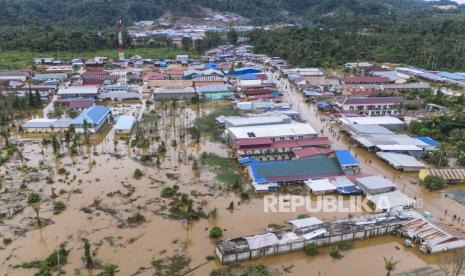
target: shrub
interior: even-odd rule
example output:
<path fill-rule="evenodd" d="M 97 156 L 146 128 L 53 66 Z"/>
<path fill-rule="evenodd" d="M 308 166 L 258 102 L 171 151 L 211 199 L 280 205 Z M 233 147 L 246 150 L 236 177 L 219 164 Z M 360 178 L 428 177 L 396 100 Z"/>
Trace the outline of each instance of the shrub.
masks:
<path fill-rule="evenodd" d="M 58 169 L 57 173 L 60 175 L 63 175 L 67 173 L 66 169 L 65 168 L 62 168 Z"/>
<path fill-rule="evenodd" d="M 329 253 L 332 258 L 337 259 L 338 259 L 338 260 L 343 258 L 343 256 L 340 252 L 339 249 L 335 248 L 331 248 L 330 253 Z"/>
<path fill-rule="evenodd" d="M 164 198 L 170 198 L 176 195 L 176 194 L 178 190 L 178 186 L 174 185 L 176 186 L 171 187 L 167 187 L 163 188 L 161 192 L 161 196 Z"/>
<path fill-rule="evenodd" d="M 353 244 L 347 241 L 341 241 L 337 246 L 339 250 L 346 251 L 344 250 L 349 250 L 353 248 Z"/>
<path fill-rule="evenodd" d="M 5 237 L 4 239 L 3 237 L 3 244 L 6 245 L 10 244 L 12 241 L 12 239 L 10 238 Z"/>
<path fill-rule="evenodd" d="M 425 185 L 428 189 L 436 191 L 437 190 L 443 189 L 446 185 L 444 180 L 438 176 L 429 175 L 425 177 L 424 182 Z"/>
<path fill-rule="evenodd" d="M 142 171 L 140 169 L 136 169 L 133 174 L 133 176 L 135 179 L 139 179 L 144 175 Z"/>
<path fill-rule="evenodd" d="M 311 243 L 306 245 L 305 244 L 304 250 L 305 254 L 310 256 L 314 256 L 318 254 L 319 253 L 318 248 L 318 247 L 315 243 Z"/>
<path fill-rule="evenodd" d="M 145 216 L 142 215 L 138 213 L 134 215 L 127 218 L 127 222 L 131 224 L 140 224 L 146 222 L 146 220 Z"/>
<path fill-rule="evenodd" d="M 36 193 L 32 193 L 28 195 L 27 203 L 28 202 L 30 204 L 36 203 L 40 202 L 41 198 L 39 194 Z"/>
<path fill-rule="evenodd" d="M 210 238 L 218 238 L 222 236 L 222 229 L 219 227 L 216 226 L 211 229 L 209 234 Z"/>
<path fill-rule="evenodd" d="M 55 201 L 53 204 L 53 206 L 54 214 L 58 214 L 65 210 L 66 209 L 66 205 L 61 201 Z"/>

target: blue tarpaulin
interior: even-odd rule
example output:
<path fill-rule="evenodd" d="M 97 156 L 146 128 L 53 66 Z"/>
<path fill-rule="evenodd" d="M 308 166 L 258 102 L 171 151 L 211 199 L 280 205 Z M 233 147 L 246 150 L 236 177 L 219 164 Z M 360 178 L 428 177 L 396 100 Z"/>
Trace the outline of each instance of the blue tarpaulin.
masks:
<path fill-rule="evenodd" d="M 259 162 L 259 161 L 253 158 L 249 157 L 244 157 L 246 158 L 241 158 L 238 160 L 239 164 L 243 165 L 253 163 Z"/>
<path fill-rule="evenodd" d="M 240 79 L 245 80 L 258 80 L 258 77 L 254 74 L 246 74 L 241 76 L 240 75 Z"/>
<path fill-rule="evenodd" d="M 211 62 L 205 64 L 205 69 L 215 69 L 219 67 L 219 65 L 215 63 Z"/>
<path fill-rule="evenodd" d="M 351 166 L 358 165 L 359 163 L 358 161 L 352 154 L 349 150 L 336 150 L 335 152 L 337 160 L 338 160 L 341 166 Z"/>
<path fill-rule="evenodd" d="M 440 143 L 428 137 L 417 137 L 417 139 L 425 143 L 426 143 L 431 146 L 436 146 Z"/>

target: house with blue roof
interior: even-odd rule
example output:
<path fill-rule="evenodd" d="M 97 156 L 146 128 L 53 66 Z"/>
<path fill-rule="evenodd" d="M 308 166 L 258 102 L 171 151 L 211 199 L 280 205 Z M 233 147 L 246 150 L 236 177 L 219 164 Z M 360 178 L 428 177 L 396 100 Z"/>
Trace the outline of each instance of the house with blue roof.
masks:
<path fill-rule="evenodd" d="M 341 167 L 346 175 L 351 175 L 360 173 L 359 161 L 354 157 L 350 151 L 351 150 L 335 150 L 335 155 Z"/>
<path fill-rule="evenodd" d="M 250 74 L 254 74 L 262 72 L 262 70 L 260 68 L 256 67 L 244 67 L 240 68 L 235 68 L 234 71 L 234 75 L 238 76 L 241 75 Z"/>
<path fill-rule="evenodd" d="M 90 133 L 94 134 L 98 132 L 106 123 L 110 123 L 111 119 L 111 108 L 104 106 L 95 105 L 83 111 L 79 116 L 74 119 L 71 123 L 74 127 L 76 133 L 85 133 L 85 125 L 87 125 L 87 129 Z"/>
<path fill-rule="evenodd" d="M 259 79 L 255 74 L 251 73 L 249 74 L 245 74 L 240 76 L 239 78 L 242 80 L 257 80 Z"/>
<path fill-rule="evenodd" d="M 218 69 L 219 67 L 219 65 L 218 64 L 213 62 L 210 62 L 205 64 L 205 69 Z"/>

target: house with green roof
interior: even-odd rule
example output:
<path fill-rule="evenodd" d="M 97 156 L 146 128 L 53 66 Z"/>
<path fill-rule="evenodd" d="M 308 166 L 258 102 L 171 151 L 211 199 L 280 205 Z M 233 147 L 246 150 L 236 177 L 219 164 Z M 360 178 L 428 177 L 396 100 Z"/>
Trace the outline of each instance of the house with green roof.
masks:
<path fill-rule="evenodd" d="M 318 155 L 306 158 L 282 161 L 262 162 L 253 162 L 248 165 L 249 174 L 253 182 L 254 186 L 259 185 L 264 185 L 272 183 L 282 184 L 295 183 L 303 183 L 303 181 L 310 179 L 317 179 L 340 176 L 345 174 L 343 169 L 337 158 L 332 158 L 325 155 Z"/>

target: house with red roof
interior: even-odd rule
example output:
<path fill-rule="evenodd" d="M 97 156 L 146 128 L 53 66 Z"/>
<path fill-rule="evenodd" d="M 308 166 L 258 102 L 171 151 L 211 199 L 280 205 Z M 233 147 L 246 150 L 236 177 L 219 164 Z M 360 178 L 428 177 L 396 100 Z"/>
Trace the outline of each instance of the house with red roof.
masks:
<path fill-rule="evenodd" d="M 401 97 L 352 97 L 339 100 L 335 102 L 335 106 L 336 110 L 342 113 L 352 113 L 364 115 L 369 116 L 378 116 L 399 115 L 400 113 L 399 107 L 405 100 Z"/>
<path fill-rule="evenodd" d="M 83 85 L 102 85 L 105 80 L 111 80 L 112 78 L 110 72 L 102 70 L 85 70 L 81 75 L 81 77 L 83 81 Z"/>
<path fill-rule="evenodd" d="M 322 154 L 327 155 L 333 152 L 330 148 L 330 140 L 326 137 L 313 137 L 311 138 L 306 138 L 291 140 L 276 140 L 274 141 L 270 138 L 248 138 L 236 139 L 233 145 L 233 149 L 237 157 L 240 158 L 250 157 L 261 161 L 280 160 L 284 160 L 307 157 L 314 155 L 318 155 Z"/>
<path fill-rule="evenodd" d="M 170 69 L 167 71 L 168 77 L 168 79 L 174 80 L 178 80 L 183 79 L 184 73 L 184 69 L 176 69 L 172 68 L 174 69 Z"/>
<path fill-rule="evenodd" d="M 164 80 L 166 77 L 166 75 L 162 73 L 156 72 L 145 72 L 142 77 L 143 81 L 156 80 Z"/>
<path fill-rule="evenodd" d="M 344 77 L 339 80 L 344 84 L 381 84 L 394 83 L 387 77 L 367 77 L 356 76 L 352 77 Z"/>

